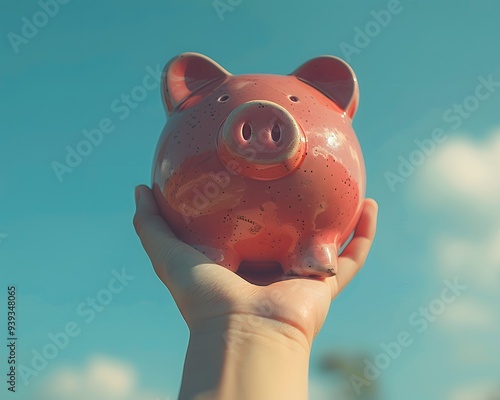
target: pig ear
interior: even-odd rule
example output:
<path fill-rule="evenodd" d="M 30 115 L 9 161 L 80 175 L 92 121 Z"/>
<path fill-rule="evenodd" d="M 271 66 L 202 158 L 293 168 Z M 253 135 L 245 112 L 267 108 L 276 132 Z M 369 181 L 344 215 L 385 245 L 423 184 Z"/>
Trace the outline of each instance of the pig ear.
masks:
<path fill-rule="evenodd" d="M 320 91 L 336 103 L 352 119 L 357 109 L 359 97 L 359 92 L 357 80 L 353 70 L 347 63 L 337 57 L 329 56 L 320 56 L 306 62 L 290 74 L 312 86 Z"/>
<path fill-rule="evenodd" d="M 195 53 L 183 53 L 171 59 L 164 69 L 162 81 L 162 87 L 164 100 L 168 113 L 171 114 L 177 107 L 180 104 L 194 93 L 202 88 L 215 83 L 219 84 L 227 77 L 232 75 L 211 59 L 201 54 Z"/>

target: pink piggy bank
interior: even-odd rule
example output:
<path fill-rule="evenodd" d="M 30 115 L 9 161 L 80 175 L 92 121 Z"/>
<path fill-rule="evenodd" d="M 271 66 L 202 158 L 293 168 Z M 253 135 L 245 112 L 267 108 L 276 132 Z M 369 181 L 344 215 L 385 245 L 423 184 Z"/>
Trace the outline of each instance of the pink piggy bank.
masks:
<path fill-rule="evenodd" d="M 348 238 L 358 221 L 365 192 L 365 168 L 361 150 L 351 123 L 357 108 L 359 93 L 355 74 L 345 62 L 332 56 L 321 56 L 308 61 L 287 76 L 258 74 L 234 76 L 208 57 L 194 53 L 184 53 L 172 59 L 165 68 L 163 78 L 163 96 L 168 115 L 168 121 L 159 140 L 153 164 L 153 192 L 164 218 L 181 240 L 193 246 L 215 262 L 235 272 L 241 265 L 257 271 L 279 264 L 285 274 L 322 277 L 336 275 L 338 250 Z"/>

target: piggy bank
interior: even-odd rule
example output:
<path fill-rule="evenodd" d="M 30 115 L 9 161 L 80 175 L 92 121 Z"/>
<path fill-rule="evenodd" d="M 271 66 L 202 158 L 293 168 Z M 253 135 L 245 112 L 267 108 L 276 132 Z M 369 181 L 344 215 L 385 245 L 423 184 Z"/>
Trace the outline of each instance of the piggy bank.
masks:
<path fill-rule="evenodd" d="M 306 62 L 289 75 L 253 74 L 234 76 L 208 57 L 194 53 L 184 53 L 172 59 L 164 69 L 162 91 L 168 118 L 158 143 L 153 162 L 153 191 L 162 215 L 177 236 L 203 253 L 213 261 L 235 272 L 242 266 L 258 271 L 279 264 L 284 274 L 305 276 L 324 277 L 336 275 L 338 250 L 349 237 L 358 221 L 365 192 L 365 168 L 360 146 L 352 126 L 352 120 L 357 108 L 359 94 L 357 80 L 352 69 L 341 59 L 331 56 L 321 56 Z"/>

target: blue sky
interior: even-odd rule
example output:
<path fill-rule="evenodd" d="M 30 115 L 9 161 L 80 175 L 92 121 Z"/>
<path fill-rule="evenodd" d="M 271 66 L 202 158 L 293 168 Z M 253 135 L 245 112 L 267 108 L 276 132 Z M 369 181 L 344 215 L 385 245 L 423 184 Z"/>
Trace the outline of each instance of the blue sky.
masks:
<path fill-rule="evenodd" d="M 2 305 L 8 284 L 17 287 L 18 333 L 17 363 L 30 367 L 36 354 L 72 321 L 79 331 L 37 375 L 29 377 L 27 386 L 18 374 L 17 399 L 32 399 L 89 398 L 146 400 L 175 398 L 179 385 L 188 331 L 172 299 L 155 275 L 132 227 L 134 185 L 150 182 L 152 156 L 166 117 L 153 72 L 182 51 L 205 53 L 233 73 L 289 73 L 309 58 L 324 54 L 338 55 L 350 63 L 359 79 L 361 98 L 354 125 L 364 153 L 367 171 L 367 194 L 380 204 L 378 234 L 365 268 L 335 301 L 314 346 L 311 361 L 311 399 L 330 399 L 339 386 L 333 376 L 319 370 L 319 361 L 326 352 L 373 360 L 384 351 L 380 348 L 407 331 L 413 340 L 374 381 L 382 399 L 440 398 L 447 400 L 483 399 L 500 384 L 498 295 L 500 286 L 500 182 L 498 176 L 500 153 L 500 55 L 498 48 L 500 5 L 495 1 L 373 1 L 368 4 L 344 1 L 290 2 L 238 1 L 215 3 L 203 0 L 130 2 L 114 0 L 93 5 L 77 0 L 66 1 L 44 18 L 42 2 L 2 2 L 0 17 L 0 90 L 0 276 Z M 64 163 L 68 146 L 73 148 L 101 123 L 110 131 L 75 166 L 58 177 L 52 163 Z M 109 285 L 117 273 L 126 284 L 90 322 L 87 301 Z M 456 279 L 468 288 L 442 310 L 438 306 L 442 291 Z M 433 304 L 439 312 L 421 333 L 413 314 Z M 125 107 L 121 98 L 147 79 L 148 86 L 137 105 Z M 7 355 L 2 344 L 0 354 L 1 371 L 7 371 Z M 99 376 L 109 377 L 97 390 L 92 384 Z M 37 32 L 22 26 L 35 19 Z M 420 157 L 419 143 L 430 150 Z M 7 310 L 1 309 L 0 320 L 3 326 Z M 2 325 L 0 339 L 7 341 Z"/>

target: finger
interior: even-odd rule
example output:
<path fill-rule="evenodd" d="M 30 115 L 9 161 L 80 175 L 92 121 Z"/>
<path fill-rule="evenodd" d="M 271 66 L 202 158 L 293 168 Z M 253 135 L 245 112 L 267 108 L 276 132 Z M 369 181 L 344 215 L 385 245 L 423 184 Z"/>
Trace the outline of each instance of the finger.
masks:
<path fill-rule="evenodd" d="M 145 223 L 148 223 L 148 230 L 154 229 L 161 233 L 161 236 L 172 238 L 176 238 L 175 235 L 162 218 L 156 202 L 150 189 L 144 185 L 138 185 L 135 189 L 136 212 L 134 216 L 134 226 L 139 237 L 141 238 L 141 232 Z"/>
<path fill-rule="evenodd" d="M 134 218 L 134 226 L 146 252 L 150 258 L 154 268 L 159 277 L 170 289 L 171 286 L 180 287 L 185 287 L 190 279 L 190 270 L 199 264 L 212 263 L 209 259 L 201 253 L 177 238 L 168 225 L 161 216 L 156 202 L 152 192 L 148 187 L 141 185 L 136 188 L 136 212 Z"/>
<path fill-rule="evenodd" d="M 374 239 L 376 231 L 376 226 L 378 210 L 378 206 L 374 199 L 365 199 L 363 206 L 363 210 L 352 239 L 339 257 L 338 264 L 338 272 L 336 276 L 329 279 L 332 289 L 332 298 L 336 296 L 353 278 L 363 265 L 367 257 Z"/>

